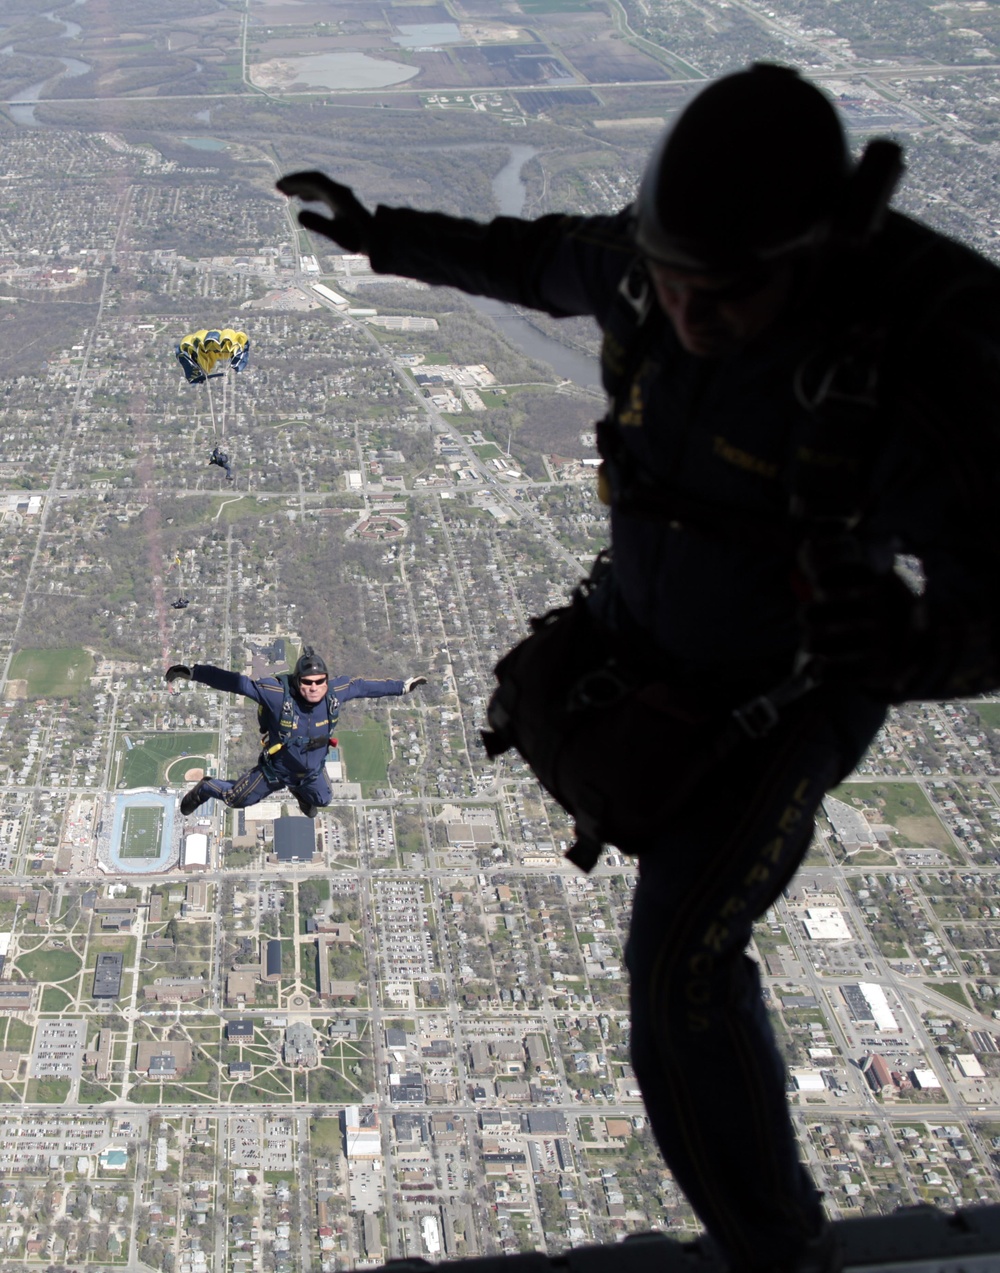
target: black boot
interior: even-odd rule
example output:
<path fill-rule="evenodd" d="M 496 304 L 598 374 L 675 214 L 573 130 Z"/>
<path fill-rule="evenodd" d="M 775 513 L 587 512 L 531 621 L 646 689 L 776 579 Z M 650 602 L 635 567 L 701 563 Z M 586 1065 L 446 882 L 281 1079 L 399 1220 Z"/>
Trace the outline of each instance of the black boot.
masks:
<path fill-rule="evenodd" d="M 202 779 L 191 788 L 182 798 L 180 802 L 180 810 L 183 815 L 187 816 L 191 814 L 204 803 L 211 798 L 211 793 L 204 789 L 206 780 Z"/>
<path fill-rule="evenodd" d="M 293 793 L 300 809 L 303 815 L 310 819 L 315 819 L 317 815 L 319 806 L 312 804 L 303 796 L 297 793 Z"/>

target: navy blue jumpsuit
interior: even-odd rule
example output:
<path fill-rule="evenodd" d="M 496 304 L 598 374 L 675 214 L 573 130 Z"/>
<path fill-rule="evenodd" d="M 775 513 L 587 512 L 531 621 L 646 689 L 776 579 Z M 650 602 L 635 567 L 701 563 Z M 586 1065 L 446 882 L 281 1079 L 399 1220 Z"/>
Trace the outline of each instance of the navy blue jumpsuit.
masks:
<path fill-rule="evenodd" d="M 292 692 L 289 699 L 293 707 L 293 726 L 285 740 L 280 727 L 286 692 L 280 681 L 273 676 L 254 680 L 241 674 L 211 665 L 195 664 L 191 679 L 215 689 L 242 695 L 257 703 L 262 714 L 265 739 L 257 764 L 235 780 L 209 778 L 203 779 L 203 790 L 232 807 L 240 809 L 257 803 L 285 787 L 309 805 L 327 806 L 333 794 L 323 770 L 335 721 L 331 722 L 326 698 L 311 706 Z M 370 680 L 343 676 L 329 678 L 328 693 L 340 704 L 355 698 L 372 698 L 403 695 L 404 680 Z M 268 749 L 279 744 L 279 749 L 268 755 Z"/>
<path fill-rule="evenodd" d="M 213 450 L 208 464 L 223 468 L 229 481 L 234 480 L 230 457 L 217 446 Z"/>
<path fill-rule="evenodd" d="M 625 350 L 611 330 L 621 282 L 637 264 L 628 209 L 613 217 L 548 216 L 532 222 L 500 217 L 487 224 L 381 206 L 375 212 L 370 251 L 372 268 L 564 315 L 592 315 L 603 329 L 605 388 L 616 387 L 608 434 L 667 507 L 675 497 L 701 513 L 691 518 L 639 512 L 611 501 L 612 575 L 594 603 L 608 625 L 636 632 L 659 653 L 659 674 L 733 708 L 788 675 L 801 640 L 793 538 L 781 539 L 789 520 L 791 461 L 808 422 L 792 388 L 796 370 L 827 336 L 824 315 L 845 304 L 854 315 L 885 309 L 883 346 L 858 535 L 873 562 L 906 552 L 921 558 L 926 581 L 922 623 L 890 685 L 840 684 L 815 691 L 786 712 L 771 735 L 738 748 L 649 842 L 626 846 L 638 855 L 639 873 L 626 956 L 631 980 L 632 1058 L 654 1133 L 668 1165 L 708 1230 L 737 1268 L 748 1271 L 791 1264 L 823 1223 L 819 1195 L 800 1163 L 785 1096 L 786 1076 L 766 1011 L 756 965 L 745 953 L 754 923 L 780 895 L 807 851 L 818 806 L 825 792 L 852 769 L 878 730 L 891 700 L 959 696 L 1000 684 L 1000 541 L 995 510 L 1000 506 L 1000 273 L 981 257 L 894 212 L 837 296 L 802 293 L 788 319 L 755 345 L 719 359 L 687 354 L 656 307 Z M 919 283 L 930 276 L 949 280 L 936 296 L 922 295 Z"/>

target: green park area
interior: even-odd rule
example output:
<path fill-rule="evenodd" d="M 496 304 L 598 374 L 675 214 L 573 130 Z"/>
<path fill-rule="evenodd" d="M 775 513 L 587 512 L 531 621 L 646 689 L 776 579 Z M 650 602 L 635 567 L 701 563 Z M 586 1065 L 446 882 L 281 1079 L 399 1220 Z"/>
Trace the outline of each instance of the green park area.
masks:
<path fill-rule="evenodd" d="M 184 774 L 189 769 L 205 767 L 207 754 L 217 754 L 218 736 L 213 732 L 191 733 L 165 733 L 151 734 L 119 734 L 116 749 L 119 761 L 116 785 L 129 789 L 161 786 L 168 783 L 179 786 L 185 784 Z"/>
<path fill-rule="evenodd" d="M 83 647 L 45 650 L 38 649 L 24 650 L 17 653 L 12 661 L 8 680 L 12 682 L 25 681 L 27 698 L 70 696 L 85 687 L 93 669 L 94 659 Z"/>
<path fill-rule="evenodd" d="M 314 1118 L 310 1123 L 310 1144 L 314 1153 L 329 1154 L 333 1156 L 339 1155 L 343 1142 L 343 1133 L 341 1129 L 339 1119 L 327 1118 Z"/>
<path fill-rule="evenodd" d="M 63 990 L 55 986 L 47 986 L 43 989 L 40 1007 L 42 1014 L 58 1014 L 64 1012 L 73 1002 L 73 998 Z"/>
<path fill-rule="evenodd" d="M 213 519 L 227 523 L 235 523 L 249 517 L 260 517 L 272 512 L 268 498 L 259 499 L 245 494 L 235 495 L 230 494 L 218 500 L 218 510 Z"/>
<path fill-rule="evenodd" d="M 347 781 L 361 783 L 363 795 L 367 797 L 377 788 L 388 786 L 389 744 L 384 723 L 368 717 L 359 728 L 345 730 L 338 727 L 337 735 L 342 754 Z"/>
<path fill-rule="evenodd" d="M 4 1050 L 17 1051 L 30 1051 L 34 1030 L 33 1026 L 14 1018 L 8 1018 L 6 1025 L 6 1035 L 4 1035 L 2 1024 L 0 1024 L 0 1036 L 3 1040 L 2 1046 Z"/>
<path fill-rule="evenodd" d="M 480 460 L 487 460 L 503 455 L 500 449 L 493 441 L 485 444 L 473 446 L 472 449 Z"/>
<path fill-rule="evenodd" d="M 968 1009 L 972 1006 L 961 984 L 957 982 L 924 982 L 926 987 L 952 1000 L 962 1008 Z"/>
<path fill-rule="evenodd" d="M 112 1102 L 116 1099 L 115 1093 L 108 1087 L 85 1080 L 81 1080 L 78 1091 L 78 1104 L 85 1105 Z"/>
<path fill-rule="evenodd" d="M 68 980 L 79 972 L 82 965 L 81 957 L 72 951 L 41 948 L 21 955 L 16 962 L 16 966 L 27 979 L 43 983 L 54 983 Z"/>
<path fill-rule="evenodd" d="M 71 1082 L 69 1078 L 37 1078 L 29 1080 L 26 1089 L 26 1100 L 35 1103 L 63 1104 L 69 1093 Z"/>

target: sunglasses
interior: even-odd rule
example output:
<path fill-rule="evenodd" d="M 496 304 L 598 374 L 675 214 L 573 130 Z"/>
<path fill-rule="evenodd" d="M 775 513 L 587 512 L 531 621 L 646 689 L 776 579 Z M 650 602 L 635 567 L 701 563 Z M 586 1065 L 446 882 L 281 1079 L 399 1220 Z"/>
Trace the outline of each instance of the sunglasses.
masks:
<path fill-rule="evenodd" d="M 300 678 L 300 684 L 308 686 L 319 686 L 327 683 L 328 678 L 325 676 L 320 677 L 310 678 Z"/>

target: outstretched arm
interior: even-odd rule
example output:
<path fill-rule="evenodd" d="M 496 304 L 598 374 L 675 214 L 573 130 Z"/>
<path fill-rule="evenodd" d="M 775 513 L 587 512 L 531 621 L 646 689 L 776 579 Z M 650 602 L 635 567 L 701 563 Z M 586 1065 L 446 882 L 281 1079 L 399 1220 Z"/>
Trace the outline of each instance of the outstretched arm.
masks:
<path fill-rule="evenodd" d="M 191 672 L 191 679 L 219 691 L 238 694 L 249 698 L 259 703 L 263 700 L 256 682 L 241 674 L 211 665 L 195 664 Z"/>
<path fill-rule="evenodd" d="M 330 692 L 335 695 L 340 702 L 345 702 L 355 698 L 376 698 L 386 696 L 399 696 L 412 691 L 419 684 L 427 683 L 424 677 L 411 677 L 405 680 L 372 680 L 343 676 L 330 678 Z"/>
<path fill-rule="evenodd" d="M 531 307 L 558 316 L 593 314 L 600 321 L 635 250 L 631 234 L 631 210 L 609 217 L 586 217 L 554 214 L 531 220 L 500 216 L 486 223 L 441 214 L 379 205 L 373 215 L 357 199 L 352 190 L 315 171 L 287 174 L 276 185 L 288 196 L 325 204 L 330 216 L 306 208 L 299 213 L 300 224 L 349 250 L 367 253 L 376 272 L 391 273 Z"/>

